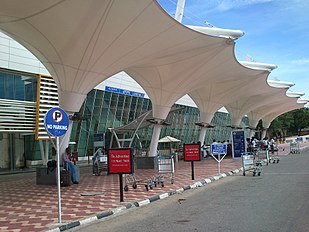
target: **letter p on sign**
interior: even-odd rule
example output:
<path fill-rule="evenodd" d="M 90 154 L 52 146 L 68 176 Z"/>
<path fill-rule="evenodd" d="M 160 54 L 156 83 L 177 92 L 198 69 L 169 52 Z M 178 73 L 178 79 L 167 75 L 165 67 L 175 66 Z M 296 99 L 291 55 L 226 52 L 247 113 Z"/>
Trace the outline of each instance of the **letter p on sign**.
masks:
<path fill-rule="evenodd" d="M 52 115 L 53 120 L 56 122 L 61 122 L 63 117 L 61 111 L 57 110 L 55 110 Z"/>

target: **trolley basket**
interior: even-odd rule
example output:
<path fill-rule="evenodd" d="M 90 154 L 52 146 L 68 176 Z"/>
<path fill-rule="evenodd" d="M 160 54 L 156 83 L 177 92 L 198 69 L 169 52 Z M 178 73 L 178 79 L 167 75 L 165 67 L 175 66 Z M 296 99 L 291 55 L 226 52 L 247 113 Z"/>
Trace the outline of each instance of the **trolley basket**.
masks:
<path fill-rule="evenodd" d="M 253 152 L 244 152 L 246 153 L 242 153 L 242 158 L 243 174 L 245 177 L 247 171 L 248 172 L 252 172 L 254 177 L 257 174 L 259 177 L 262 171 L 262 162 L 258 160 L 257 162 L 255 159 L 255 153 Z"/>
<path fill-rule="evenodd" d="M 299 154 L 300 152 L 299 145 L 300 144 L 296 142 L 292 142 L 291 144 L 290 142 L 290 153 L 293 154 Z"/>
<path fill-rule="evenodd" d="M 164 185 L 164 179 L 165 175 L 168 175 L 168 179 L 170 179 L 172 185 L 174 182 L 174 171 L 175 173 L 174 164 L 174 155 L 159 155 L 158 158 L 158 173 L 156 177 L 154 179 L 155 184 L 161 184 L 162 188 Z"/>

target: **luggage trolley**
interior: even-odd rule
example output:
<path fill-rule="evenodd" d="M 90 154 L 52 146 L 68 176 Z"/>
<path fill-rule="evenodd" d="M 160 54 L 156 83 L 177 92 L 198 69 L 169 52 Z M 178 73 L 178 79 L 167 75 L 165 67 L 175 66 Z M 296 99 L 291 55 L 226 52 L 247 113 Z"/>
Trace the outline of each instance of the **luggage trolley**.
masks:
<path fill-rule="evenodd" d="M 131 174 L 124 174 L 125 178 L 125 182 L 124 191 L 129 191 L 129 186 L 132 186 L 133 189 L 137 189 L 138 185 L 144 185 L 147 191 L 149 191 L 149 189 L 153 189 L 153 188 L 155 185 L 154 178 L 141 179 L 137 180 L 135 173 Z"/>
<path fill-rule="evenodd" d="M 158 175 L 154 177 L 154 184 L 155 186 L 160 185 L 163 187 L 164 187 L 164 175 L 161 174 L 170 174 L 170 176 L 169 178 L 171 182 L 171 184 L 174 184 L 174 155 L 159 155 L 158 158 Z"/>
<path fill-rule="evenodd" d="M 94 173 L 96 176 L 100 176 L 102 171 L 107 171 L 108 168 L 107 163 L 107 155 L 105 154 L 101 154 L 103 155 L 98 155 L 94 161 L 94 168 L 93 166 Z"/>
<path fill-rule="evenodd" d="M 137 185 L 138 181 L 136 179 L 135 174 L 125 174 L 125 182 L 124 191 L 129 191 L 129 185 L 132 185 L 132 188 L 135 189 L 137 188 Z"/>
<path fill-rule="evenodd" d="M 124 191 L 129 191 L 129 184 L 130 186 L 131 184 L 133 189 L 137 189 L 137 186 L 140 185 L 144 185 L 146 189 L 146 191 L 149 191 L 149 189 L 153 189 L 153 187 L 156 187 L 156 183 L 154 179 L 155 178 L 149 178 L 142 180 L 137 180 L 135 174 L 125 174 L 125 182 Z"/>
<path fill-rule="evenodd" d="M 290 145 L 290 153 L 293 154 L 299 154 L 300 153 L 299 144 L 300 143 L 295 142 L 291 142 Z"/>
<path fill-rule="evenodd" d="M 137 189 L 137 186 L 140 185 L 144 185 L 146 189 L 146 191 L 149 191 L 149 189 L 153 189 L 153 188 L 155 185 L 155 183 L 153 179 L 152 178 L 148 178 L 143 180 L 137 180 L 135 175 L 134 173 L 132 174 L 125 174 L 125 182 L 124 191 L 129 191 L 129 185 L 131 185 L 133 189 Z"/>
<path fill-rule="evenodd" d="M 269 153 L 268 149 L 264 149 L 262 150 L 263 149 L 257 151 L 257 155 L 258 159 L 257 162 L 261 162 L 262 165 L 266 164 L 267 166 L 269 162 Z"/>
<path fill-rule="evenodd" d="M 277 146 L 273 145 L 270 146 L 269 155 L 269 163 L 279 163 L 280 159 L 279 157 L 278 150 Z"/>
<path fill-rule="evenodd" d="M 259 177 L 262 171 L 262 162 L 260 161 L 255 161 L 255 153 L 251 152 L 245 152 L 247 153 L 242 153 L 242 159 L 243 173 L 244 177 L 248 171 L 253 172 L 253 176 L 254 176 L 257 174 Z"/>

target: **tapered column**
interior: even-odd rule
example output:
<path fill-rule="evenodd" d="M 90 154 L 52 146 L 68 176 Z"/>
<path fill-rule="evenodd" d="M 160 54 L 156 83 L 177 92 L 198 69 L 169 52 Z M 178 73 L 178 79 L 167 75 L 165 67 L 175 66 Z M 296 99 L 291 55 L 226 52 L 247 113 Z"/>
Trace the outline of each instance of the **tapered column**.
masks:
<path fill-rule="evenodd" d="M 149 153 L 149 157 L 155 157 L 157 154 L 157 148 L 160 134 L 162 126 L 163 125 L 157 124 L 155 124 L 153 130 L 152 138 L 151 140 Z"/>
<path fill-rule="evenodd" d="M 264 139 L 266 137 L 267 129 L 266 127 L 262 132 L 262 136 L 261 139 Z"/>
<path fill-rule="evenodd" d="M 69 122 L 69 126 L 67 131 L 66 134 L 61 137 L 60 138 L 60 148 L 59 150 L 60 158 L 63 153 L 64 153 L 65 149 L 69 146 L 70 138 L 72 130 L 73 121 L 70 120 Z"/>
<path fill-rule="evenodd" d="M 200 130 L 199 141 L 202 145 L 204 143 L 206 134 L 206 127 L 201 127 Z"/>
<path fill-rule="evenodd" d="M 251 129 L 250 130 L 249 138 L 252 138 L 255 134 L 255 130 Z"/>
<path fill-rule="evenodd" d="M 214 113 L 210 112 L 200 112 L 200 120 L 201 124 L 205 125 L 201 127 L 200 128 L 199 142 L 202 144 L 204 144 L 206 133 L 206 127 L 207 129 L 206 125 L 211 123 L 212 118 L 214 117 Z"/>
<path fill-rule="evenodd" d="M 59 89 L 58 91 L 59 97 L 59 102 L 60 106 L 68 115 L 72 115 L 76 112 L 80 112 L 79 111 L 87 95 L 75 93 L 67 91 L 63 91 Z M 69 125 L 69 127 L 65 135 L 60 138 L 60 150 L 59 148 L 60 155 L 63 153 L 68 146 L 69 145 L 71 133 L 72 129 L 73 121 L 70 120 Z"/>

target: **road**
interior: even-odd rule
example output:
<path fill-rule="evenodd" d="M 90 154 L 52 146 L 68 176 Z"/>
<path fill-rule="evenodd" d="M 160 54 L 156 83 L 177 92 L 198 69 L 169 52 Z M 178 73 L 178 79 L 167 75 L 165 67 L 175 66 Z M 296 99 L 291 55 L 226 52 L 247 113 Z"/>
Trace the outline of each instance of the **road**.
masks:
<path fill-rule="evenodd" d="M 242 176 L 242 173 L 233 176 L 227 177 L 198 189 L 187 191 L 142 207 L 125 211 L 125 213 L 108 218 L 85 227 L 79 227 L 72 231 L 94 232 L 98 231 L 121 232 L 186 231 L 199 231 L 224 232 L 229 231 L 246 232 L 251 231 L 273 232 L 277 231 L 284 232 L 308 232 L 309 230 L 309 153 L 306 154 L 285 156 L 281 158 L 280 163 L 264 166 L 262 175 L 254 177 L 251 175 Z"/>

